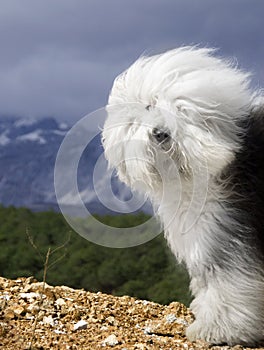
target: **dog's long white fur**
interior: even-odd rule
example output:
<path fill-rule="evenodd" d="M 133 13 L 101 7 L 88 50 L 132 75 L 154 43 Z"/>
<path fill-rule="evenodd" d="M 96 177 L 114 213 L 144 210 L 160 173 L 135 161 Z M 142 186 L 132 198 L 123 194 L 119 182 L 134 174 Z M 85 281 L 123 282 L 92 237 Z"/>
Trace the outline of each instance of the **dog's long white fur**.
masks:
<path fill-rule="evenodd" d="M 246 151 L 243 144 L 247 130 L 244 126 L 252 112 L 252 105 L 257 93 L 250 90 L 250 74 L 237 68 L 234 62 L 216 57 L 213 49 L 194 47 L 183 47 L 150 57 L 141 57 L 127 70 L 116 78 L 109 98 L 108 115 L 103 132 L 103 142 L 106 157 L 110 165 L 116 168 L 119 178 L 134 189 L 146 193 L 151 200 L 164 227 L 165 236 L 172 251 L 179 261 L 184 261 L 191 277 L 191 290 L 194 296 L 191 306 L 196 320 L 187 328 L 187 335 L 190 340 L 203 339 L 212 343 L 245 344 L 254 345 L 264 339 L 264 290 L 263 253 L 258 247 L 255 230 L 249 222 L 240 219 L 244 212 L 233 205 L 236 194 L 236 184 L 229 185 L 231 175 L 223 176 L 236 160 L 237 154 Z M 167 132 L 170 136 L 169 141 L 158 143 L 153 137 L 154 128 Z"/>

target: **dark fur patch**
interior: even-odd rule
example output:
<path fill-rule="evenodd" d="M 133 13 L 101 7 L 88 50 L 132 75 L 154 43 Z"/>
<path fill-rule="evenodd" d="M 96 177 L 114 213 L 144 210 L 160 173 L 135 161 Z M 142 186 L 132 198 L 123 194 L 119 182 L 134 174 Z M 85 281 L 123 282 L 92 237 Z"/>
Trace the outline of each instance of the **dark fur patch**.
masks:
<path fill-rule="evenodd" d="M 228 179 L 227 191 L 231 193 L 227 201 L 230 208 L 234 208 L 237 215 L 236 219 L 239 224 L 237 228 L 231 234 L 238 237 L 241 242 L 248 246 L 248 250 L 256 254 L 260 258 L 264 265 L 264 107 L 252 113 L 248 119 L 245 130 L 243 145 L 241 151 L 237 154 L 235 159 L 232 163 L 222 174 L 222 179 Z"/>

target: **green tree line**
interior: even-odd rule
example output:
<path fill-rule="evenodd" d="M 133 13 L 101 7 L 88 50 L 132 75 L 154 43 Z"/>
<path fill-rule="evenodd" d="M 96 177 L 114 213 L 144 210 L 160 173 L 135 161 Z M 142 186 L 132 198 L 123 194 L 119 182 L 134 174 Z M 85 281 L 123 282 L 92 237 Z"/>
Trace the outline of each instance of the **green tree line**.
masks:
<path fill-rule="evenodd" d="M 147 243 L 132 248 L 116 249 L 103 247 L 90 242 L 73 232 L 61 214 L 51 211 L 35 213 L 25 208 L 4 207 L 0 205 L 0 273 L 2 277 L 12 278 L 34 276 L 40 281 L 43 276 L 43 262 L 49 247 L 53 252 L 49 261 L 50 267 L 47 274 L 47 283 L 54 285 L 67 285 L 74 288 L 82 288 L 94 292 L 99 291 L 116 295 L 129 295 L 166 304 L 172 301 L 179 301 L 188 305 L 190 301 L 190 294 L 188 288 L 188 276 L 184 268 L 178 265 L 168 248 L 162 234 Z M 147 215 L 142 214 L 96 217 L 101 221 L 112 226 L 121 227 L 130 227 L 148 219 Z"/>

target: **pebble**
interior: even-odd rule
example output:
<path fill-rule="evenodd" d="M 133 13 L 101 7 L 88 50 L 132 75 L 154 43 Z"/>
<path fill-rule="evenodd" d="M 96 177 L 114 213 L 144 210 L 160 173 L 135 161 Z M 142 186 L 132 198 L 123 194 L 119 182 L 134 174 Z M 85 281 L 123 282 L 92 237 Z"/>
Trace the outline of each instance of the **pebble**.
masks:
<path fill-rule="evenodd" d="M 53 327 L 55 324 L 53 317 L 50 315 L 48 316 L 44 316 L 42 322 L 44 323 L 42 324 L 47 324 Z"/>
<path fill-rule="evenodd" d="M 55 302 L 56 305 L 62 307 L 60 306 L 64 306 L 66 303 L 64 299 L 62 298 L 58 298 Z"/>
<path fill-rule="evenodd" d="M 79 330 L 86 329 L 88 324 L 85 320 L 81 320 L 79 321 L 75 324 L 74 325 L 73 330 L 75 331 Z"/>
<path fill-rule="evenodd" d="M 144 334 L 151 335 L 153 333 L 153 329 L 150 327 L 148 326 L 144 328 Z"/>
<path fill-rule="evenodd" d="M 9 301 L 10 299 L 10 295 L 8 293 L 4 293 L 4 294 L 0 296 L 0 299 L 2 299 L 6 301 Z"/>
<path fill-rule="evenodd" d="M 166 322 L 170 324 L 176 322 L 177 324 L 181 324 L 185 326 L 188 326 L 188 322 L 185 320 L 181 318 L 176 317 L 174 314 L 169 314 L 165 316 Z"/>
<path fill-rule="evenodd" d="M 11 319 L 15 318 L 15 314 L 13 310 L 9 309 L 7 309 L 4 314 L 5 318 L 10 319 Z"/>
<path fill-rule="evenodd" d="M 27 293 L 24 292 L 20 293 L 20 296 L 22 299 L 26 299 L 30 301 L 30 302 L 35 300 L 36 299 L 40 298 L 41 294 L 40 296 L 40 293 L 33 292 L 29 292 Z"/>
<path fill-rule="evenodd" d="M 13 310 L 15 314 L 16 315 L 20 315 L 25 311 L 24 307 L 20 306 L 16 306 Z"/>
<path fill-rule="evenodd" d="M 39 304 L 39 302 L 36 302 L 31 304 L 27 307 L 27 311 L 32 314 L 34 314 L 38 313 L 40 309 Z"/>
<path fill-rule="evenodd" d="M 166 315 L 166 322 L 168 323 L 172 323 L 176 321 L 177 321 L 177 317 L 173 314 L 168 314 L 170 315 Z"/>
<path fill-rule="evenodd" d="M 57 334 L 66 334 L 66 332 L 61 330 L 56 329 L 53 331 Z"/>
<path fill-rule="evenodd" d="M 103 346 L 114 346 L 118 344 L 119 342 L 115 334 L 112 334 L 108 336 L 102 343 Z"/>

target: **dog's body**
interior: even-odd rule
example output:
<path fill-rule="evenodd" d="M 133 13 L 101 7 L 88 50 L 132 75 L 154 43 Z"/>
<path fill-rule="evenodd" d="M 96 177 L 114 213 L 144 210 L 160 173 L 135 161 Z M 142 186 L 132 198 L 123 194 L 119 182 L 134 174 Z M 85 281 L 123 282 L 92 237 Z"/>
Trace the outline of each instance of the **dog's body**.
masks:
<path fill-rule="evenodd" d="M 214 57 L 211 50 L 186 47 L 150 57 L 142 57 L 115 81 L 108 103 L 108 116 L 103 133 L 103 142 L 106 156 L 111 166 L 115 167 L 121 180 L 133 188 L 147 194 L 157 209 L 157 213 L 164 227 L 165 235 L 172 251 L 179 261 L 184 261 L 191 277 L 191 289 L 195 298 L 191 305 L 196 319 L 187 329 L 187 335 L 190 340 L 203 339 L 213 343 L 244 344 L 255 345 L 264 339 L 264 150 L 264 109 L 253 105 L 253 95 L 249 88 L 249 75 L 235 68 L 231 63 Z"/>

